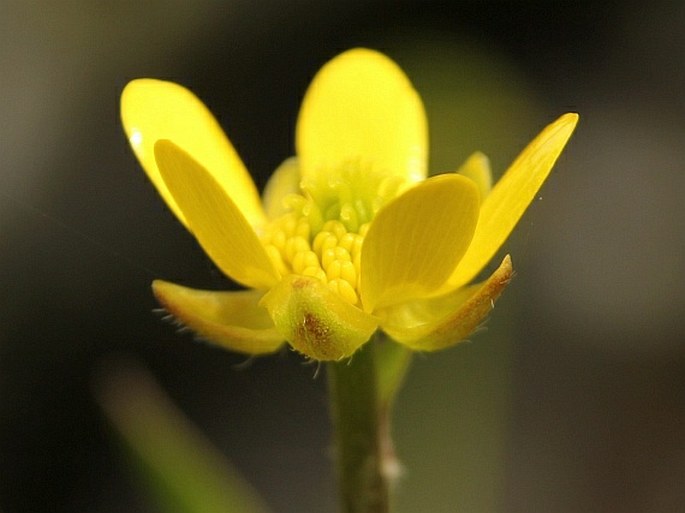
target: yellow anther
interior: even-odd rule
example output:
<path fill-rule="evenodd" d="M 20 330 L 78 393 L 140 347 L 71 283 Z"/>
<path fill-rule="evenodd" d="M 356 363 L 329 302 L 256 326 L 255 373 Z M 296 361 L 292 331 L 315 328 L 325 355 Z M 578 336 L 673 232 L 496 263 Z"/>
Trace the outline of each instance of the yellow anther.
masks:
<path fill-rule="evenodd" d="M 291 236 L 294 234 L 297 223 L 297 221 L 294 215 L 288 215 L 283 218 L 283 222 L 281 228 L 285 232 L 286 236 Z"/>
<path fill-rule="evenodd" d="M 335 259 L 339 261 L 351 261 L 351 257 L 349 252 L 344 248 L 340 246 L 336 246 L 334 249 L 335 253 Z"/>
<path fill-rule="evenodd" d="M 323 230 L 330 232 L 339 240 L 347 233 L 345 226 L 340 221 L 334 220 L 329 220 L 323 225 Z"/>
<path fill-rule="evenodd" d="M 356 288 L 357 278 L 357 272 L 354 263 L 350 261 L 345 261 L 340 263 L 340 277 L 349 283 Z"/>
<path fill-rule="evenodd" d="M 327 282 L 326 274 L 321 267 L 317 266 L 311 266 L 313 267 L 308 267 L 303 270 L 301 274 L 304 276 L 308 276 L 316 278 L 325 283 Z"/>
<path fill-rule="evenodd" d="M 310 246 L 305 238 L 297 236 L 295 236 L 290 238 L 286 241 L 285 246 L 283 251 L 286 259 L 291 262 L 294 258 L 295 254 L 301 251 L 306 251 L 310 250 Z"/>
<path fill-rule="evenodd" d="M 326 251 L 330 249 L 334 249 L 338 245 L 337 237 L 329 232 L 325 232 L 328 234 L 321 239 L 317 253 L 322 256 Z"/>
<path fill-rule="evenodd" d="M 357 294 L 354 289 L 347 281 L 340 279 L 336 279 L 328 283 L 329 288 L 335 292 L 351 304 L 356 304 L 358 300 Z"/>
<path fill-rule="evenodd" d="M 356 269 L 360 269 L 361 257 L 361 251 L 353 253 L 352 258 L 352 262 L 355 268 Z"/>
<path fill-rule="evenodd" d="M 335 247 L 327 248 L 321 252 L 321 265 L 325 270 L 330 266 L 332 262 L 336 260 L 336 256 Z"/>
<path fill-rule="evenodd" d="M 333 220 L 329 220 L 324 223 L 322 230 L 323 231 L 333 232 L 335 225 L 340 222 L 339 221 Z"/>
<path fill-rule="evenodd" d="M 312 248 L 319 256 L 322 252 L 322 248 L 326 239 L 331 235 L 330 232 L 325 231 L 321 231 L 316 234 L 312 243 Z"/>
<path fill-rule="evenodd" d="M 355 235 L 355 236 L 352 248 L 350 252 L 352 255 L 354 261 L 355 256 L 359 256 L 361 254 L 361 250 L 363 242 L 363 236 L 359 235 Z"/>
<path fill-rule="evenodd" d="M 268 254 L 280 274 L 285 275 L 291 273 L 315 278 L 326 284 L 334 291 L 351 304 L 359 304 L 359 299 L 356 291 L 359 278 L 362 246 L 364 237 L 368 230 L 369 222 L 358 226 L 360 221 L 368 218 L 364 209 L 358 210 L 354 198 L 347 198 L 344 190 L 339 189 L 341 203 L 328 207 L 324 212 L 312 199 L 301 196 L 287 197 L 286 202 L 292 210 L 267 226 L 264 234 L 261 238 Z M 327 221 L 323 221 L 322 216 L 330 216 Z"/>
<path fill-rule="evenodd" d="M 309 240 L 311 228 L 309 224 L 306 219 L 301 219 L 297 224 L 295 231 L 295 235 L 304 238 L 305 240 Z"/>
<path fill-rule="evenodd" d="M 351 257 L 348 251 L 341 247 L 337 246 L 336 247 L 330 248 L 325 249 L 321 255 L 321 263 L 323 268 L 326 269 L 335 261 L 351 261 Z"/>
<path fill-rule="evenodd" d="M 328 280 L 335 280 L 341 278 L 341 274 L 342 264 L 339 260 L 333 260 L 328 266 L 324 266 Z"/>
<path fill-rule="evenodd" d="M 342 237 L 338 240 L 338 246 L 342 247 L 351 253 L 354 246 L 355 238 L 359 236 L 353 233 L 347 233 Z"/>
<path fill-rule="evenodd" d="M 296 253 L 293 259 L 292 264 L 293 272 L 301 274 L 306 268 L 313 267 L 320 267 L 318 258 L 313 251 L 308 250 L 306 251 L 300 251 Z"/>

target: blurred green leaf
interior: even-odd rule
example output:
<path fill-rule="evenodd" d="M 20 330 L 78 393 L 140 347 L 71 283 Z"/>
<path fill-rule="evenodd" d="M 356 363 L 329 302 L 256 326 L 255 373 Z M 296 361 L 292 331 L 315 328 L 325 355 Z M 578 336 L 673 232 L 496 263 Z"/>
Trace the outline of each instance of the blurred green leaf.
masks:
<path fill-rule="evenodd" d="M 149 493 L 165 513 L 268 513 L 264 503 L 201 432 L 185 417 L 148 373 L 137 365 L 118 365 L 108 367 L 100 376 L 97 397 L 107 417 L 120 436 L 138 474 Z"/>

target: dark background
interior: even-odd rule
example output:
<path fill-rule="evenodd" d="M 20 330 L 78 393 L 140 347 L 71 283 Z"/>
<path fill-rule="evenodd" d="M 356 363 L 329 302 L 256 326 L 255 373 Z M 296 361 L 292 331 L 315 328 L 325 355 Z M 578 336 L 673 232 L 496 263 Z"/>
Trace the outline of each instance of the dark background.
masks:
<path fill-rule="evenodd" d="M 161 278 L 196 287 L 231 288 L 164 206 L 127 147 L 118 119 L 118 95 L 129 79 L 145 76 L 172 79 L 193 89 L 216 114 L 260 186 L 292 149 L 297 108 L 309 80 L 324 62 L 346 48 L 360 45 L 381 49 L 402 65 L 425 100 L 431 126 L 432 171 L 452 170 L 474 149 L 489 153 L 497 176 L 539 129 L 565 111 L 581 112 L 581 124 L 542 194 L 505 248 L 512 253 L 518 276 L 494 312 L 486 332 L 447 352 L 417 358 L 399 400 L 395 430 L 399 452 L 407 469 L 399 494 L 401 512 L 678 512 L 685 501 L 685 297 L 681 291 L 685 280 L 685 101 L 685 4 L 666 1 L 644 2 L 232 2 L 0 2 L 0 508 L 4 513 L 156 511 L 122 459 L 93 395 L 93 381 L 112 358 L 125 357 L 140 361 L 277 512 L 334 512 L 325 380 L 293 353 L 251 360 L 194 342 L 152 313 L 151 279 Z"/>

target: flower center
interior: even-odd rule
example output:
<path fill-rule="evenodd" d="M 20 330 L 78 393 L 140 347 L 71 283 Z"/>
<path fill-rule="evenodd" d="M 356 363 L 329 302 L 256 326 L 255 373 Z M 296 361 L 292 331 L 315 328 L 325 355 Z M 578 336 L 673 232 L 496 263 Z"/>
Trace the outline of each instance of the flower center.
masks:
<path fill-rule="evenodd" d="M 282 200 L 289 211 L 273 221 L 266 227 L 262 240 L 268 254 L 281 274 L 295 274 L 317 278 L 353 305 L 359 302 L 358 288 L 362 245 L 371 220 L 383 205 L 398 194 L 404 183 L 397 178 L 380 175 L 353 163 L 344 166 L 335 173 L 328 174 L 320 173 L 311 178 L 303 180 L 300 194 L 290 194 Z"/>
<path fill-rule="evenodd" d="M 313 234 L 311 225 L 306 216 L 299 216 L 295 213 L 288 213 L 272 223 L 263 239 L 267 252 L 274 262 L 281 274 L 295 274 L 318 278 L 351 304 L 356 304 L 359 298 L 357 292 L 362 244 L 364 236 L 368 228 L 368 223 L 361 226 L 358 233 L 349 232 L 342 222 L 334 220 L 326 221 L 318 232 Z"/>

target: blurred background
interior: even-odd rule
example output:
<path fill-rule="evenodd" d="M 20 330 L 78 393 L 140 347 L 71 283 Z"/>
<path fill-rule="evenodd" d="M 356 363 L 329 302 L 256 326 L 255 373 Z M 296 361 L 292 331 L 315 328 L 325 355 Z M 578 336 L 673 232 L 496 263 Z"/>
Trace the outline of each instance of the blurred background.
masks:
<path fill-rule="evenodd" d="M 146 369 L 184 412 L 277 513 L 334 512 L 336 496 L 331 473 L 325 379 L 293 353 L 251 360 L 197 342 L 160 319 L 149 286 L 154 277 L 216 290 L 231 287 L 162 203 L 129 150 L 118 117 L 118 96 L 129 79 L 146 76 L 175 80 L 196 92 L 217 116 L 260 186 L 293 148 L 294 126 L 300 100 L 313 74 L 330 58 L 349 47 L 366 46 L 384 51 L 403 67 L 424 99 L 431 129 L 431 170 L 453 170 L 475 149 L 489 154 L 497 177 L 537 131 L 567 110 L 581 113 L 581 123 L 550 179 L 504 249 L 512 253 L 517 275 L 482 332 L 447 352 L 416 357 L 396 407 L 395 438 L 405 469 L 398 493 L 398 512 L 675 512 L 685 503 L 685 210 L 685 4 L 664 0 L 652 2 L 509 2 L 243 1 L 52 2 L 0 0 L 0 401 L 0 510 L 6 513 L 161 512 L 125 456 L 95 399 L 100 384 L 126 361 Z"/>

